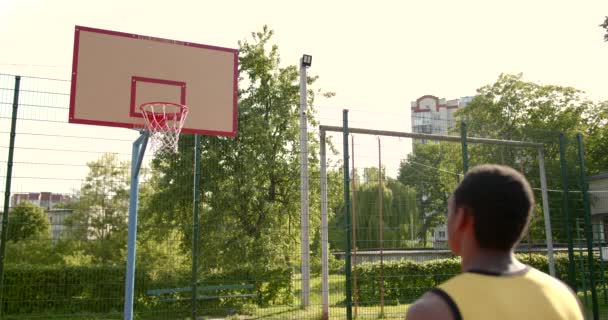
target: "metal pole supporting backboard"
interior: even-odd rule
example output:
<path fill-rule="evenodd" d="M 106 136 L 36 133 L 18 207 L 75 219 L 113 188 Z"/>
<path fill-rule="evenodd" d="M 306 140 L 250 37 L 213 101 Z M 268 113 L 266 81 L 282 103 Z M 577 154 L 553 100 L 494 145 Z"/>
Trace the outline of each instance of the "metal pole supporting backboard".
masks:
<path fill-rule="evenodd" d="M 556 275 L 554 256 L 553 246 L 552 231 L 551 225 L 549 203 L 547 186 L 545 166 L 544 147 L 538 148 L 539 156 L 539 165 L 540 175 L 541 191 L 542 203 L 547 246 L 547 250 L 549 266 L 549 271 L 551 276 L 555 277 Z"/>
<path fill-rule="evenodd" d="M 328 262 L 328 225 L 327 204 L 328 206 L 327 185 L 326 158 L 326 134 L 324 130 L 320 130 L 320 177 L 321 199 L 321 248 L 322 270 L 322 283 L 321 287 L 322 295 L 322 320 L 326 320 L 329 319 L 329 290 L 328 275 L 329 271 Z"/>
<path fill-rule="evenodd" d="M 308 147 L 307 143 L 308 139 L 307 126 L 307 76 L 306 67 L 301 59 L 300 64 L 300 138 L 301 182 L 301 286 L 301 306 L 305 307 L 309 306 L 310 292 L 310 274 L 309 253 L 310 249 L 309 244 L 309 209 L 308 176 Z"/>
<path fill-rule="evenodd" d="M 132 150 L 131 173 L 128 224 L 127 262 L 126 270 L 125 285 L 124 320 L 133 320 L 133 315 L 134 286 L 135 278 L 136 242 L 137 234 L 137 216 L 138 204 L 139 182 L 139 173 L 149 136 L 148 131 L 140 133 L 142 134 L 133 142 Z"/>

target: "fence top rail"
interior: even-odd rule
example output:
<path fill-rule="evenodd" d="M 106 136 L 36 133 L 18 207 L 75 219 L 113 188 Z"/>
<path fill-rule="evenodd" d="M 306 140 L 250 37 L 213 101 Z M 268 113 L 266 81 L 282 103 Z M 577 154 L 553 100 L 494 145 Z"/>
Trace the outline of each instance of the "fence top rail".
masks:
<path fill-rule="evenodd" d="M 0 72 L 0 77 L 19 77 L 22 79 L 28 79 L 49 80 L 65 82 L 69 82 L 72 80 L 55 78 L 45 77 L 41 77 L 26 75 L 19 75 L 6 73 Z"/>
<path fill-rule="evenodd" d="M 441 135 L 421 133 L 403 132 L 380 130 L 357 128 L 352 128 L 348 128 L 349 133 L 398 137 L 409 138 L 434 140 L 460 142 L 462 137 L 456 136 Z M 504 140 L 483 138 L 467 137 L 467 142 L 472 143 L 478 143 L 502 145 L 507 145 L 523 147 L 542 148 L 543 144 L 542 143 L 508 140 Z M 323 133 L 327 131 L 334 132 L 343 132 L 343 127 L 339 126 L 332 126 L 320 125 L 319 130 Z"/>

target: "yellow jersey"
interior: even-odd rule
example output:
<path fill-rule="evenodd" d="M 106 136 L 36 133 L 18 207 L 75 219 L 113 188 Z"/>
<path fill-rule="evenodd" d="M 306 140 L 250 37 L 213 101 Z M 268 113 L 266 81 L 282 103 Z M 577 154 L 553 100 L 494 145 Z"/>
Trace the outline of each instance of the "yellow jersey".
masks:
<path fill-rule="evenodd" d="M 529 267 L 519 272 L 503 275 L 474 271 L 463 273 L 447 281 L 432 291 L 448 303 L 456 320 L 474 320 L 478 319 L 509 320 L 537 319 L 572 320 L 583 320 L 584 318 L 578 299 L 570 289 L 562 282 L 534 268 Z"/>

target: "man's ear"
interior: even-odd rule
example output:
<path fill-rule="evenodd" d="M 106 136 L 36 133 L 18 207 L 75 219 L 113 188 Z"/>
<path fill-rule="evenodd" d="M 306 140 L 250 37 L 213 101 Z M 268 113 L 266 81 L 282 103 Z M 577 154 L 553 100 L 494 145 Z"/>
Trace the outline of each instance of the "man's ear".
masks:
<path fill-rule="evenodd" d="M 473 226 L 474 221 L 472 213 L 470 208 L 466 206 L 463 206 L 456 209 L 455 221 L 455 225 L 458 230 L 464 230 Z"/>

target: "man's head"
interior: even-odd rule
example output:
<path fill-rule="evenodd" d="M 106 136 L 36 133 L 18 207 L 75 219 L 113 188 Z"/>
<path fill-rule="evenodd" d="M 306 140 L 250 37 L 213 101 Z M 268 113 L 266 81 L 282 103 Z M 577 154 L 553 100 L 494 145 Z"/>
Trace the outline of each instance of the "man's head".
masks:
<path fill-rule="evenodd" d="M 499 251 L 509 251 L 517 244 L 528 224 L 534 203 L 534 197 L 530 185 L 522 175 L 513 169 L 505 166 L 493 165 L 483 165 L 471 169 L 466 175 L 455 191 L 450 199 L 448 218 L 448 231 L 450 248 L 458 255 L 462 253 L 463 247 L 473 245 L 480 249 Z"/>

